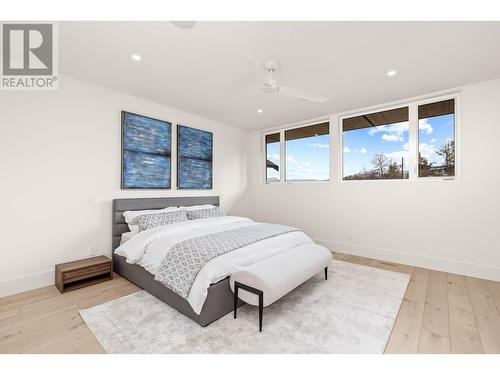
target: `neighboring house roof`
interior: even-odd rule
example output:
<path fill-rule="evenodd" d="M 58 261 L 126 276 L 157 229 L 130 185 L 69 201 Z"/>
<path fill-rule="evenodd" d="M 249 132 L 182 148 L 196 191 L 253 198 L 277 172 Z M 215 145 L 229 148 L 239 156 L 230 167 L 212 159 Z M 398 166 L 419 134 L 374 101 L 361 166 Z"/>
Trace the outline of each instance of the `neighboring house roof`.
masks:
<path fill-rule="evenodd" d="M 279 171 L 279 166 L 269 160 L 266 160 L 266 167 L 269 168 L 276 169 L 274 170 Z"/>

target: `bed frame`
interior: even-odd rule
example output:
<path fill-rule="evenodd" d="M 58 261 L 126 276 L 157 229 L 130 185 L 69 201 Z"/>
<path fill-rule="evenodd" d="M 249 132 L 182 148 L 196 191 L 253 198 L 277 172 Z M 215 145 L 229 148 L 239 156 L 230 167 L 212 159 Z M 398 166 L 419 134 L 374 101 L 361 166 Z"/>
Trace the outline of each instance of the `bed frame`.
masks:
<path fill-rule="evenodd" d="M 123 212 L 129 210 L 161 209 L 166 207 L 211 204 L 219 207 L 219 196 L 206 196 L 202 197 L 182 197 L 148 198 L 114 199 L 112 209 L 112 227 L 113 271 L 145 290 L 202 326 L 206 326 L 233 310 L 233 293 L 230 288 L 228 277 L 210 286 L 207 297 L 200 314 L 196 314 L 187 301 L 183 298 L 159 282 L 154 280 L 154 276 L 139 265 L 126 263 L 125 257 L 114 254 L 114 250 L 119 246 L 122 233 L 128 232 L 129 228 L 124 219 Z"/>

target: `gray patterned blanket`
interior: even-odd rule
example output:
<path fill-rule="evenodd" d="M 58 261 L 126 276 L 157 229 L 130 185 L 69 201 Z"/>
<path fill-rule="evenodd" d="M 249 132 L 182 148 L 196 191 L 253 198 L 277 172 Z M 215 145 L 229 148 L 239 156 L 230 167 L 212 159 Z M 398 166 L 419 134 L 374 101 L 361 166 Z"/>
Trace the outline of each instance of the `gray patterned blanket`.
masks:
<path fill-rule="evenodd" d="M 274 237 L 282 234 L 300 230 L 292 227 L 274 224 L 258 224 L 249 226 L 192 238 L 178 243 L 170 250 L 162 261 L 156 272 L 155 279 L 163 284 L 186 299 L 198 273 L 207 262 L 216 257 L 262 240 Z"/>

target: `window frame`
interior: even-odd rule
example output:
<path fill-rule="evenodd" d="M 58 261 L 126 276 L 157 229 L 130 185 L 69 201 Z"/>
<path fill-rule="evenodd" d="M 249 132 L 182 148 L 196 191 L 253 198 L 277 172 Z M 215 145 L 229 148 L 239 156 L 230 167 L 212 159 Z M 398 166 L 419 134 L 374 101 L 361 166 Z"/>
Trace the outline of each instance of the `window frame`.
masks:
<path fill-rule="evenodd" d="M 262 160 L 261 161 L 261 167 L 263 171 L 261 174 L 261 181 L 265 184 L 292 184 L 315 183 L 328 183 L 333 181 L 331 164 L 332 160 L 332 145 L 333 131 L 332 122 L 330 117 L 321 117 L 323 118 L 314 119 L 310 121 L 293 124 L 289 126 L 271 129 L 265 131 L 261 133 Z M 319 124 L 329 122 L 329 141 L 328 164 L 329 178 L 326 180 L 286 180 L 286 148 L 285 131 Z M 267 158 L 266 135 L 275 134 L 280 133 L 280 181 L 267 181 L 267 171 L 266 162 Z"/>
<path fill-rule="evenodd" d="M 459 173 L 461 163 L 459 161 L 460 150 L 459 139 L 459 118 L 458 114 L 460 95 L 455 93 L 455 95 L 438 98 L 438 100 L 428 99 L 416 102 L 415 110 L 416 112 L 416 140 L 415 147 L 416 145 L 415 156 L 416 160 L 415 171 L 414 170 L 416 180 L 459 180 L 460 171 Z M 454 99 L 454 130 L 453 128 L 455 147 L 455 157 L 454 176 L 425 176 L 423 177 L 419 176 L 419 162 L 418 158 L 420 142 L 419 122 L 418 115 L 418 107 L 421 105 L 429 104 L 450 99 Z"/>
<path fill-rule="evenodd" d="M 372 182 L 379 183 L 383 182 L 396 183 L 405 183 L 419 181 L 456 181 L 460 179 L 461 160 L 460 159 L 460 92 L 454 92 L 454 93 L 432 96 L 414 100 L 403 101 L 383 106 L 376 106 L 350 112 L 339 113 L 336 117 L 337 140 L 339 146 L 338 163 L 337 167 L 339 172 L 337 181 L 343 183 L 368 183 Z M 362 180 L 344 180 L 344 138 L 342 125 L 344 119 L 358 116 L 400 108 L 408 106 L 409 120 L 409 134 L 408 138 L 409 166 L 408 170 L 409 174 L 408 179 L 384 179 Z M 418 123 L 418 106 L 446 100 L 453 99 L 455 104 L 454 113 L 455 160 L 455 176 L 438 176 L 420 177 L 418 169 L 419 134 Z"/>
<path fill-rule="evenodd" d="M 352 111 L 348 111 L 291 124 L 287 126 L 268 129 L 261 132 L 261 183 L 268 184 L 338 183 L 387 183 L 391 184 L 435 181 L 459 181 L 461 177 L 461 116 L 460 91 L 443 91 L 439 94 L 422 96 L 410 99 L 395 101 L 382 105 L 370 106 Z M 342 119 L 382 111 L 394 109 L 408 106 L 409 114 L 409 175 L 407 179 L 343 180 L 344 168 Z M 439 176 L 419 177 L 418 166 L 419 133 L 418 124 L 418 106 L 450 99 L 454 99 L 455 103 L 454 113 L 455 159 L 455 176 Z M 329 180 L 319 181 L 285 181 L 286 164 L 285 143 L 285 131 L 306 126 L 318 124 L 324 122 L 329 122 Z M 266 135 L 280 133 L 280 181 L 266 181 Z"/>
<path fill-rule="evenodd" d="M 282 146 L 282 140 L 284 135 L 283 131 L 279 130 L 270 130 L 262 134 L 262 150 L 261 155 L 263 155 L 261 163 L 263 163 L 263 172 L 261 178 L 263 183 L 268 184 L 273 184 L 280 183 L 283 177 L 282 160 L 283 153 Z M 280 157 L 279 164 L 279 171 L 280 177 L 279 181 L 267 181 L 267 148 L 266 135 L 279 134 L 280 136 L 279 149 L 280 149 L 279 153 Z"/>

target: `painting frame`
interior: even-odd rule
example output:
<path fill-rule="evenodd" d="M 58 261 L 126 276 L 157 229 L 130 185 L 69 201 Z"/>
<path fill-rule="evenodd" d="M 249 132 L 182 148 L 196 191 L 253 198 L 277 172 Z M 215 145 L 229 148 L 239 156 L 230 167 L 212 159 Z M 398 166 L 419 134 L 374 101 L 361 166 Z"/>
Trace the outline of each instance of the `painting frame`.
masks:
<path fill-rule="evenodd" d="M 121 113 L 121 165 L 120 188 L 122 190 L 172 190 L 172 147 L 173 143 L 172 136 L 172 132 L 173 124 L 169 121 L 162 120 L 128 111 L 122 110 Z M 131 151 L 126 149 L 125 145 L 126 133 L 126 119 L 127 115 L 134 116 L 150 121 L 166 124 L 169 126 L 168 135 L 169 139 L 168 146 L 169 154 L 163 155 L 168 161 L 168 171 L 166 175 L 168 183 L 164 186 L 129 186 L 126 182 L 127 173 L 126 172 L 126 152 Z"/>
<path fill-rule="evenodd" d="M 177 190 L 213 190 L 213 161 L 214 141 L 214 137 L 212 132 L 207 130 L 195 128 L 193 127 L 180 124 L 177 124 L 176 130 L 177 150 L 177 161 L 176 182 Z M 183 176 L 183 169 L 182 162 L 186 159 L 194 160 L 198 158 L 183 157 L 181 150 L 182 149 L 181 128 L 188 129 L 193 132 L 201 133 L 199 135 L 208 135 L 210 140 L 210 148 L 208 149 L 210 156 L 208 160 L 202 160 L 205 161 L 209 161 L 209 178 L 205 181 L 200 181 L 200 186 L 196 186 L 190 185 L 182 180 Z M 192 178 L 192 172 L 191 175 Z"/>

